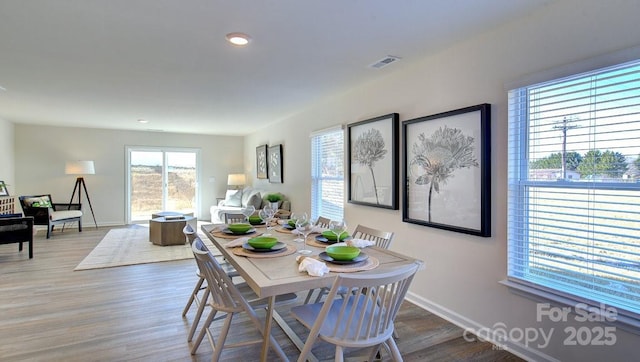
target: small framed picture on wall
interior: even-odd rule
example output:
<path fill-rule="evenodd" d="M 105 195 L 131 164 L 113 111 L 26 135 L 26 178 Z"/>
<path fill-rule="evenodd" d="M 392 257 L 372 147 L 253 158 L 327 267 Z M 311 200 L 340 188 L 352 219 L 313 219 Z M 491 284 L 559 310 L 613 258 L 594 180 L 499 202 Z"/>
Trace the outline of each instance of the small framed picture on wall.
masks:
<path fill-rule="evenodd" d="M 267 152 L 267 144 L 256 147 L 256 161 L 257 179 L 268 179 Z"/>
<path fill-rule="evenodd" d="M 268 148 L 268 163 L 269 183 L 283 183 L 283 175 L 282 152 L 282 145 L 280 144 Z"/>

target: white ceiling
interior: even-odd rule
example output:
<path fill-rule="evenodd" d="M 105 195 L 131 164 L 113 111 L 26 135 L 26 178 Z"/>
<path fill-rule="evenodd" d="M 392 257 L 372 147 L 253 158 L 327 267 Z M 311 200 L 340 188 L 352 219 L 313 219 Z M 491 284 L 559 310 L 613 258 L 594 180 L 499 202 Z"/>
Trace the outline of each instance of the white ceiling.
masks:
<path fill-rule="evenodd" d="M 229 135 L 244 135 L 268 123 L 281 120 L 324 98 L 393 72 L 456 42 L 524 15 L 552 1 L 544 0 L 226 0 L 0 0 L 0 85 L 7 91 L 0 91 L 0 118 L 16 123 Z M 232 47 L 225 40 L 225 34 L 237 31 L 249 33 L 253 40 L 247 48 Z M 382 69 L 372 69 L 367 66 L 388 55 L 400 56 L 402 60 Z M 136 121 L 142 118 L 150 122 L 142 125 Z"/>

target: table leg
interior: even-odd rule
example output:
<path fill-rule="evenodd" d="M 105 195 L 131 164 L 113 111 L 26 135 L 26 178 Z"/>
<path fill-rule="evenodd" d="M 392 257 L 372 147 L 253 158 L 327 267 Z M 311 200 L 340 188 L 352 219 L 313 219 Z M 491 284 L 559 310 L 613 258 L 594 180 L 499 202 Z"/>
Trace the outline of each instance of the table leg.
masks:
<path fill-rule="evenodd" d="M 276 296 L 271 296 L 268 300 L 268 305 L 266 309 L 266 316 L 264 334 L 264 338 L 261 355 L 261 361 L 266 362 L 269 350 L 269 345 L 271 334 L 271 330 L 273 314 Z"/>
<path fill-rule="evenodd" d="M 273 312 L 273 318 L 276 322 L 281 328 L 298 349 L 301 352 L 304 347 L 304 343 L 300 338 L 286 322 L 278 312 L 275 309 Z M 312 362 L 318 362 L 318 360 L 311 352 L 306 359 Z"/>

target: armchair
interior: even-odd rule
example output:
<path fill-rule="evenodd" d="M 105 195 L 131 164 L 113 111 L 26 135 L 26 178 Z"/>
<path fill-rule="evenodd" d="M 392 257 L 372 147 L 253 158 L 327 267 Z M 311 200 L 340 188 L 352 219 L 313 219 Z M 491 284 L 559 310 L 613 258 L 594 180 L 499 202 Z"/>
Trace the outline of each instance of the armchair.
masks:
<path fill-rule="evenodd" d="M 47 233 L 46 238 L 48 239 L 55 226 L 62 224 L 64 229 L 64 224 L 70 222 L 77 222 L 79 232 L 82 231 L 81 219 L 83 214 L 81 210 L 81 203 L 53 203 L 50 194 L 27 196 L 20 196 L 19 200 L 25 216 L 32 216 L 34 220 L 34 225 L 47 225 Z"/>
<path fill-rule="evenodd" d="M 23 242 L 28 242 L 29 258 L 33 259 L 33 217 L 22 217 L 22 214 L 11 214 L 9 215 L 0 215 L 0 244 L 19 243 L 18 250 L 23 251 Z"/>

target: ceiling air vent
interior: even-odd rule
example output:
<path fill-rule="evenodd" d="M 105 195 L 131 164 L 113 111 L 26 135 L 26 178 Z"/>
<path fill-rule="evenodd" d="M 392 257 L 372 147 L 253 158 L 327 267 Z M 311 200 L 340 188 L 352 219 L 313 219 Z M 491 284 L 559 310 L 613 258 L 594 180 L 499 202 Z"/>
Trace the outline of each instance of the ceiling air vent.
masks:
<path fill-rule="evenodd" d="M 374 63 L 369 65 L 370 68 L 380 69 L 401 59 L 402 58 L 398 57 L 389 55 L 379 60 Z"/>

